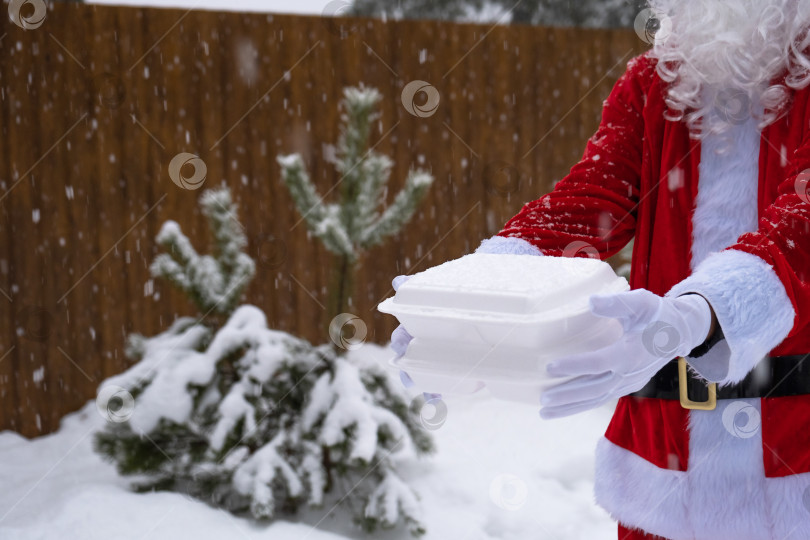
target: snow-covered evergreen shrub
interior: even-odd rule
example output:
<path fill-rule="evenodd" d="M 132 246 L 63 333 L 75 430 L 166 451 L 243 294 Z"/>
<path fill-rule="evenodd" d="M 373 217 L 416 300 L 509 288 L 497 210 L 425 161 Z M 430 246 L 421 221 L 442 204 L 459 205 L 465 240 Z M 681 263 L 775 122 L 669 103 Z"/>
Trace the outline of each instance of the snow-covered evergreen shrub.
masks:
<path fill-rule="evenodd" d="M 305 505 L 316 507 L 344 502 L 354 508 L 360 503 L 354 519 L 367 531 L 404 522 L 414 535 L 423 533 L 417 496 L 397 474 L 396 461 L 432 451 L 431 439 L 418 423 L 418 412 L 395 379 L 378 365 L 338 356 L 330 345 L 316 346 L 288 334 L 268 328 L 265 315 L 255 306 L 243 305 L 234 309 L 220 328 L 209 319 L 179 318 L 165 332 L 149 338 L 136 334 L 130 335 L 125 353 L 136 363 L 123 373 L 103 381 L 98 396 L 127 393 L 134 399 L 128 414 L 109 414 L 110 421 L 95 437 L 95 450 L 115 464 L 122 475 L 136 475 L 136 490 L 169 490 L 186 493 L 237 514 L 269 519 L 290 514 Z M 166 262 L 152 265 L 178 285 L 203 309 L 219 309 L 207 302 L 218 297 L 222 303 L 237 302 L 223 285 L 245 275 L 253 262 L 241 251 L 243 235 L 226 189 L 205 193 L 201 201 L 208 214 L 219 254 L 210 260 L 196 255 L 177 225 L 168 225 L 172 240 L 166 247 L 182 246 L 177 268 Z M 215 200 L 225 210 L 224 214 L 213 208 Z M 214 267 L 229 275 L 214 276 Z M 112 404 L 99 403 L 99 407 L 112 409 Z M 193 269 L 194 260 L 205 268 Z M 166 226 L 159 235 L 167 239 Z M 239 263 L 223 264 L 222 258 Z"/>

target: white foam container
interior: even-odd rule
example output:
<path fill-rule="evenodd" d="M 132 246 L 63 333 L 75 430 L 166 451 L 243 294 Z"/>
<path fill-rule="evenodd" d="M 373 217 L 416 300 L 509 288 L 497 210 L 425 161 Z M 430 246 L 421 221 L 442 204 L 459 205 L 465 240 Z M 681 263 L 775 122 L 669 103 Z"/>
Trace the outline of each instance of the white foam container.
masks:
<path fill-rule="evenodd" d="M 536 404 L 543 389 L 562 380 L 547 377 L 545 367 L 554 358 L 604 347 L 620 337 L 621 327 L 617 320 L 595 316 L 587 309 L 590 294 L 630 290 L 626 280 L 616 275 L 608 264 L 596 259 L 517 255 L 472 254 L 416 274 L 400 287 L 395 296 L 382 302 L 378 310 L 394 315 L 414 338 L 403 357 L 391 363 L 409 374 L 420 390 L 445 394 L 471 393 L 485 386 L 498 398 Z"/>

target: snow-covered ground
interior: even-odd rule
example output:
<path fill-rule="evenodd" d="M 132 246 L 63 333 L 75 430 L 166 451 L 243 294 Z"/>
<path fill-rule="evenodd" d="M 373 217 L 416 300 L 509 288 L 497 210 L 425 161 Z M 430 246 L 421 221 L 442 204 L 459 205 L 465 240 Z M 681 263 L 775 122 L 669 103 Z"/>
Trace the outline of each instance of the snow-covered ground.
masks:
<path fill-rule="evenodd" d="M 482 393 L 471 396 L 445 396 L 447 414 L 445 423 L 433 431 L 438 449 L 437 454 L 399 469 L 421 497 L 428 540 L 464 539 L 469 540 L 574 540 L 604 540 L 616 538 L 615 526 L 607 515 L 592 503 L 593 453 L 597 439 L 605 430 L 611 413 L 608 407 L 560 420 L 541 421 L 534 406 L 498 401 Z M 29 441 L 12 432 L 0 432 L 0 540 L 61 540 L 68 537 L 85 540 L 173 540 L 191 538 L 198 540 L 246 539 L 303 540 L 336 540 L 368 537 L 352 528 L 341 509 L 304 512 L 297 523 L 286 522 L 258 525 L 175 493 L 136 494 L 127 490 L 128 479 L 120 477 L 91 450 L 92 434 L 104 421 L 91 401 L 82 410 L 65 417 L 59 432 Z M 367 344 L 351 354 L 368 355 L 383 362 L 389 357 L 388 350 Z M 410 538 L 403 528 L 373 537 L 390 540 Z"/>

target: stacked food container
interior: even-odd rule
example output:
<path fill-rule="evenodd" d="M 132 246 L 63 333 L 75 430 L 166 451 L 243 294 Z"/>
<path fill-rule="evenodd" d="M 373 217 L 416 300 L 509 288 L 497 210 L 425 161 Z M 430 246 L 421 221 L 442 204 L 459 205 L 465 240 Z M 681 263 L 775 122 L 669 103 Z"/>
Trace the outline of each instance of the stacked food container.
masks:
<path fill-rule="evenodd" d="M 394 315 L 413 337 L 404 356 L 391 361 L 395 366 L 407 372 L 420 390 L 445 394 L 476 392 L 485 385 L 496 398 L 537 404 L 542 389 L 561 380 L 547 377 L 545 366 L 552 360 L 567 355 L 603 347 L 618 339 L 622 333 L 620 324 L 614 319 L 594 316 L 589 310 L 588 299 L 592 294 L 624 291 L 629 289 L 627 281 L 617 276 L 607 263 L 595 259 L 544 256 L 472 254 L 414 275 L 399 287 L 396 294 L 379 305 L 379 311 Z"/>

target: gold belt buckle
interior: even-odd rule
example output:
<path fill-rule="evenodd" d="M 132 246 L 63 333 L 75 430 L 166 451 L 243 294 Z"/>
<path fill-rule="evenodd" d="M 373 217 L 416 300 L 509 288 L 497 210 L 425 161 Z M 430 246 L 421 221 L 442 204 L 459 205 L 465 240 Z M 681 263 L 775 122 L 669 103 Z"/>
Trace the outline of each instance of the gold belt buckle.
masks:
<path fill-rule="evenodd" d="M 710 383 L 708 386 L 708 399 L 705 401 L 693 401 L 689 399 L 687 388 L 687 363 L 684 357 L 678 357 L 679 391 L 680 403 L 685 409 L 702 410 L 714 410 L 716 407 L 716 383 Z"/>

